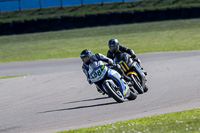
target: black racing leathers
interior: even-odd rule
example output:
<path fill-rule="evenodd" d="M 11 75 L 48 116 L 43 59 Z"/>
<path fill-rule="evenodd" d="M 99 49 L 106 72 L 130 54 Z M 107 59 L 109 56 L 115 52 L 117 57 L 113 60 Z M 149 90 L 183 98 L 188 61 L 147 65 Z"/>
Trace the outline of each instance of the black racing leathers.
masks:
<path fill-rule="evenodd" d="M 136 56 L 136 55 L 132 49 L 130 49 L 127 47 L 120 45 L 119 46 L 119 51 L 123 53 L 126 53 L 130 55 L 134 61 L 138 62 L 140 66 L 140 61 Z M 114 59 L 116 53 L 113 53 L 109 50 L 108 49 L 107 56 L 109 58 Z"/>
<path fill-rule="evenodd" d="M 136 55 L 132 49 L 130 49 L 127 47 L 120 45 L 119 46 L 119 52 L 120 50 L 123 54 L 124 52 L 129 54 L 129 56 L 130 54 L 132 58 L 136 58 Z M 111 50 L 108 50 L 107 55 L 108 58 L 114 59 L 115 55 L 115 54 L 110 51 Z"/>

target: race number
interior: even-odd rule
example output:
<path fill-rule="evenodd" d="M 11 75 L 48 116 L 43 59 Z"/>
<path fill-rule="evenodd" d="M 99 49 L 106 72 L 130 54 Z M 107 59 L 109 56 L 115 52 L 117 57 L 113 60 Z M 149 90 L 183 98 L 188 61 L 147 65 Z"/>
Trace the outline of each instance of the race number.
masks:
<path fill-rule="evenodd" d="M 102 74 L 101 69 L 99 69 L 95 71 L 93 75 L 94 78 L 96 78 L 96 77 L 101 75 Z"/>

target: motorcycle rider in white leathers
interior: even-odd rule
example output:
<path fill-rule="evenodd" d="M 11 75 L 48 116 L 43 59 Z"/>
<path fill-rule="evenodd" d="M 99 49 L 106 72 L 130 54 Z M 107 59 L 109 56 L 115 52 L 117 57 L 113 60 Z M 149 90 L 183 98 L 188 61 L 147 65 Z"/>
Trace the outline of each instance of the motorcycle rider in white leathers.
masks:
<path fill-rule="evenodd" d="M 82 69 L 85 74 L 87 78 L 87 82 L 88 80 L 89 84 L 93 84 L 92 83 L 89 76 L 88 71 L 89 71 L 89 67 L 90 63 L 93 63 L 93 61 L 102 61 L 108 64 L 110 68 L 116 70 L 122 77 L 123 78 L 128 82 L 132 81 L 131 80 L 130 77 L 126 76 L 125 74 L 119 65 L 113 64 L 113 60 L 107 57 L 102 54 L 98 53 L 94 55 L 92 53 L 90 50 L 91 49 L 87 49 L 83 50 L 80 54 L 80 57 L 83 62 Z M 97 88 L 97 91 L 101 93 L 105 94 L 104 90 L 102 89 L 101 88 L 98 84 L 96 84 Z"/>

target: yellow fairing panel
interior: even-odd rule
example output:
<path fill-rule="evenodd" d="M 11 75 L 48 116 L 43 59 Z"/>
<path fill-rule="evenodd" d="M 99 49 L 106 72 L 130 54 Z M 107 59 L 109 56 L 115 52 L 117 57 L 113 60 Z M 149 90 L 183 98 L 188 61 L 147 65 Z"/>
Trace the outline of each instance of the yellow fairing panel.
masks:
<path fill-rule="evenodd" d="M 120 64 L 122 68 L 126 73 L 127 71 L 123 65 L 121 64 Z"/>
<path fill-rule="evenodd" d="M 123 63 L 127 70 L 129 70 L 129 68 L 125 62 L 123 62 Z"/>
<path fill-rule="evenodd" d="M 122 61 L 119 63 L 122 68 L 125 72 L 129 71 L 130 68 L 129 68 L 125 62 Z"/>

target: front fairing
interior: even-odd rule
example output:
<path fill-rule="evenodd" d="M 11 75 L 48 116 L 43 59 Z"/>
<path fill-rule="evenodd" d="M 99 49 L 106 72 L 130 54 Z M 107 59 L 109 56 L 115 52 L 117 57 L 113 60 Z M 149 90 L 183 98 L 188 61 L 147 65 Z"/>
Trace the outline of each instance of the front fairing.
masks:
<path fill-rule="evenodd" d="M 98 82 L 104 78 L 107 72 L 107 68 L 108 70 L 107 66 L 105 66 L 104 62 L 100 61 L 94 61 L 89 64 L 89 68 L 88 72 L 89 76 L 90 79 L 93 83 Z"/>
<path fill-rule="evenodd" d="M 106 75 L 108 69 L 107 66 L 101 65 L 95 68 L 93 68 L 93 72 L 92 70 L 90 74 L 89 72 L 90 76 L 89 74 L 90 78 L 90 79 L 93 83 L 101 81 Z"/>
<path fill-rule="evenodd" d="M 95 68 L 96 68 L 102 65 L 106 65 L 101 61 L 94 61 L 89 64 L 89 69 L 88 73 L 90 74 L 94 69 Z"/>

